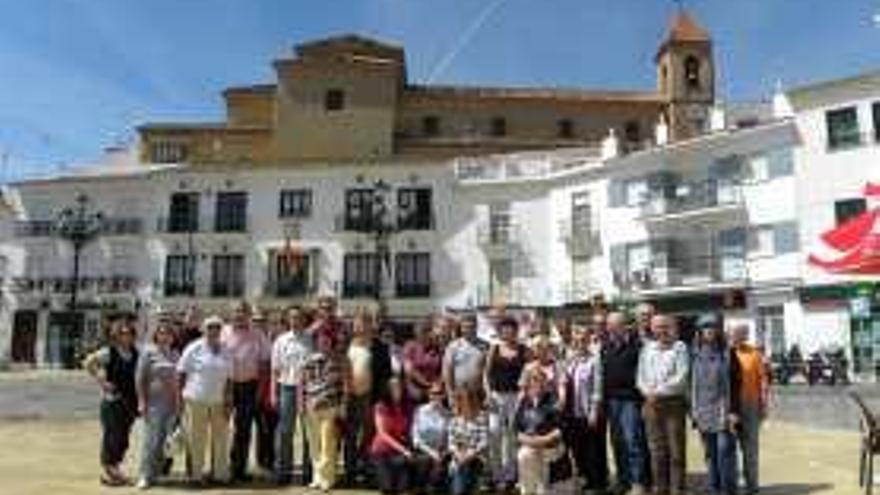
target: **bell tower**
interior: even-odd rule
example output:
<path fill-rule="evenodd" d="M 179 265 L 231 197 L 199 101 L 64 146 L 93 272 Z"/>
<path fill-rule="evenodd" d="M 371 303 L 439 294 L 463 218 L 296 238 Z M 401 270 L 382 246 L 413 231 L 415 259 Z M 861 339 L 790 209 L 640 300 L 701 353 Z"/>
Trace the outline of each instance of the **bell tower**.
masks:
<path fill-rule="evenodd" d="M 709 111 L 715 100 L 715 69 L 711 38 L 706 30 L 699 26 L 688 12 L 680 8 L 672 19 L 669 29 L 656 55 L 658 93 L 667 101 L 667 119 L 672 140 L 688 139 L 707 131 L 709 126 Z"/>

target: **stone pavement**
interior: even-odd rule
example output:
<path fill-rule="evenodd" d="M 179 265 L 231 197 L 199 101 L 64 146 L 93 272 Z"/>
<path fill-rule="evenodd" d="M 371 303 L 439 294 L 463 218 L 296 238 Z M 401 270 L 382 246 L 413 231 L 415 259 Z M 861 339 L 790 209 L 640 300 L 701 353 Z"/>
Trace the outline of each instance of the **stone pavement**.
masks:
<path fill-rule="evenodd" d="M 94 383 L 81 372 L 37 372 L 0 374 L 0 446 L 0 495 L 55 494 L 134 493 L 127 489 L 100 489 L 97 484 L 97 457 L 99 434 L 97 419 L 97 391 Z M 773 495 L 856 494 L 858 434 L 855 410 L 843 389 L 817 388 L 811 389 L 804 386 L 791 386 L 777 391 L 772 419 L 765 428 L 762 443 L 763 493 Z M 694 476 L 696 487 L 704 470 L 701 449 L 696 437 L 691 436 L 689 447 L 689 470 Z M 276 491 L 264 485 L 253 489 L 213 490 L 209 493 L 257 494 Z M 874 387 L 859 387 L 875 404 L 880 394 Z M 174 487 L 157 489 L 156 493 L 193 493 Z M 130 463 L 139 457 L 136 433 Z M 283 492 L 296 493 L 304 490 L 294 488 Z"/>
<path fill-rule="evenodd" d="M 38 495 L 51 494 L 82 495 L 98 493 L 117 494 L 138 493 L 133 488 L 111 489 L 98 487 L 98 453 L 99 432 L 97 420 L 0 421 L 0 480 L 0 493 L 12 495 Z M 846 432 L 813 431 L 780 423 L 770 423 L 764 431 L 762 459 L 763 495 L 854 495 L 859 493 L 856 482 L 857 434 Z M 249 495 L 264 493 L 307 493 L 304 489 L 295 487 L 279 490 L 264 483 L 251 486 L 209 490 L 205 493 Z M 698 488 L 704 470 L 701 448 L 694 436 L 689 439 L 689 471 L 692 475 L 694 494 L 705 493 Z M 149 493 L 175 495 L 194 492 L 178 485 L 157 487 Z M 138 458 L 139 437 L 136 433 L 128 464 L 130 473 Z M 366 492 L 340 491 L 340 495 L 359 495 Z"/>

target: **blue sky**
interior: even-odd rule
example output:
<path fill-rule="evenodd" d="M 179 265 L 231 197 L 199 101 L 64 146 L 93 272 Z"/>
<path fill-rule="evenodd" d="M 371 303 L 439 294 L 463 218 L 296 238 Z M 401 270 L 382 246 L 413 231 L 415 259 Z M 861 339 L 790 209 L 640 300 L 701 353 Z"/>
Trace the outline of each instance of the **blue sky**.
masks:
<path fill-rule="evenodd" d="M 505 85 L 545 85 L 645 89 L 653 87 L 653 54 L 676 4 L 669 0 L 10 0 L 0 3 L 0 158 L 6 157 L 0 181 L 38 174 L 96 158 L 104 146 L 132 138 L 134 125 L 151 120 L 208 120 L 222 118 L 221 90 L 226 86 L 273 81 L 270 60 L 289 53 L 293 43 L 348 31 L 374 35 L 406 45 L 410 81 L 425 82 L 433 73 L 435 82 Z M 685 0 L 685 5 L 714 36 L 720 73 L 719 92 L 727 101 L 766 97 L 778 78 L 788 85 L 832 78 L 880 68 L 880 29 L 871 22 L 880 11 L 880 0 Z"/>

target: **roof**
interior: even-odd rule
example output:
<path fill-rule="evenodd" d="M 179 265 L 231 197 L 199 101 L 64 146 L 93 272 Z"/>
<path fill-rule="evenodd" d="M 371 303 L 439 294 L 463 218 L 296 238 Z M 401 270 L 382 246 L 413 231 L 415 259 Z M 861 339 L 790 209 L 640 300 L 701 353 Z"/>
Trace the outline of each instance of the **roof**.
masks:
<path fill-rule="evenodd" d="M 708 31 L 699 25 L 693 17 L 685 9 L 679 9 L 671 21 L 666 35 L 658 50 L 657 56 L 663 53 L 670 44 L 679 43 L 707 43 L 712 41 Z"/>
<path fill-rule="evenodd" d="M 235 94 L 261 94 L 274 95 L 278 85 L 271 83 L 267 83 L 265 84 L 257 84 L 253 85 L 229 87 L 223 91 L 223 95 L 227 96 Z"/>
<path fill-rule="evenodd" d="M 261 132 L 271 130 L 267 127 L 263 126 L 231 126 L 225 122 L 148 122 L 137 126 L 137 131 L 189 131 L 193 132 L 200 131 L 246 132 Z"/>
<path fill-rule="evenodd" d="M 74 181 L 88 179 L 99 179 L 130 178 L 147 175 L 156 172 L 178 168 L 178 164 L 149 164 L 135 163 L 130 165 L 108 164 L 91 164 L 76 166 L 67 169 L 43 176 L 19 180 L 11 184 L 15 186 L 60 182 Z"/>
<path fill-rule="evenodd" d="M 364 53 L 402 61 L 404 56 L 404 50 L 402 46 L 391 42 L 380 40 L 374 37 L 357 34 L 344 34 L 329 37 L 296 45 L 295 51 L 298 56 L 307 55 L 314 52 L 318 53 L 329 51 Z"/>
<path fill-rule="evenodd" d="M 594 90 L 570 88 L 548 87 L 502 87 L 468 86 L 418 85 L 407 85 L 406 90 L 406 95 L 446 98 L 529 99 L 548 99 L 578 101 L 616 102 L 626 102 L 641 101 L 655 103 L 660 103 L 664 101 L 660 95 L 654 92 L 614 90 Z"/>
<path fill-rule="evenodd" d="M 797 105 L 802 105 L 806 99 L 825 93 L 830 94 L 837 90 L 848 88 L 859 90 L 865 90 L 873 94 L 880 90 L 880 70 L 874 70 L 846 77 L 809 83 L 791 88 L 785 91 L 786 95 Z"/>

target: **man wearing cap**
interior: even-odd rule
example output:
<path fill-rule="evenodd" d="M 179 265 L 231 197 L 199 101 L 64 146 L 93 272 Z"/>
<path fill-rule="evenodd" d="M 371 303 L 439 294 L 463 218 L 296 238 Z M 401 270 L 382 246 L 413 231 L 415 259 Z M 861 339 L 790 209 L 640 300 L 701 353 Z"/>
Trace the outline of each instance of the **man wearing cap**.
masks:
<path fill-rule="evenodd" d="M 686 428 L 689 358 L 687 346 L 677 339 L 677 327 L 675 318 L 667 315 L 659 314 L 652 317 L 651 326 L 655 340 L 644 345 L 640 355 L 637 376 L 637 386 L 644 397 L 644 416 L 648 437 L 655 493 L 661 495 L 685 493 L 686 455 Z"/>
<path fill-rule="evenodd" d="M 246 302 L 241 302 L 233 309 L 233 320 L 230 326 L 224 329 L 222 340 L 231 357 L 232 363 L 233 425 L 233 441 L 230 453 L 230 459 L 233 481 L 248 481 L 252 478 L 247 472 L 247 466 L 251 444 L 251 434 L 253 426 L 256 421 L 259 377 L 269 366 L 271 355 L 271 347 L 266 336 L 252 327 L 251 320 L 253 312 L 251 305 Z"/>
<path fill-rule="evenodd" d="M 216 481 L 225 482 L 229 479 L 228 459 L 228 431 L 229 411 L 231 407 L 231 389 L 229 381 L 232 375 L 232 359 L 220 340 L 224 321 L 216 315 L 206 318 L 203 324 L 204 336 L 188 344 L 177 364 L 182 400 L 185 405 L 184 424 L 188 442 L 188 462 L 190 479 L 193 483 L 200 484 L 204 483 L 203 473 L 205 442 L 210 429 L 211 447 L 211 473 L 206 479 Z"/>

